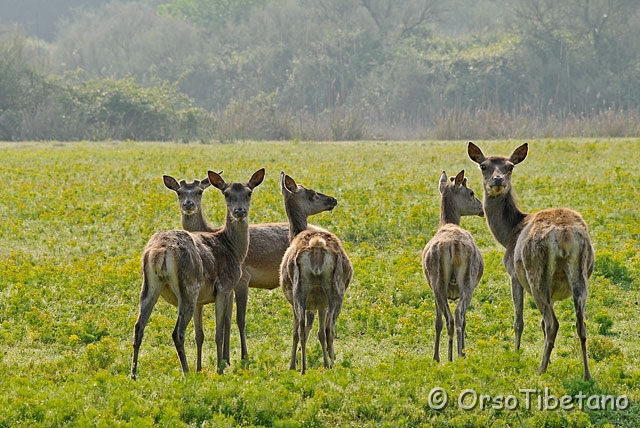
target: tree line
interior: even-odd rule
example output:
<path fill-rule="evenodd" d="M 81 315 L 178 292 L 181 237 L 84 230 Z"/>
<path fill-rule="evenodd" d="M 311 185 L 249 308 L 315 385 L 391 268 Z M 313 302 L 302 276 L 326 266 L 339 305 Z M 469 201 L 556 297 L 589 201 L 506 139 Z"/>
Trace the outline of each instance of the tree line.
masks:
<path fill-rule="evenodd" d="M 92 1 L 90 7 L 72 9 L 59 23 L 49 42 L 6 25 L 0 34 L 0 139 L 109 139 L 168 140 L 305 139 L 505 138 L 584 135 L 619 136 L 640 135 L 640 32 L 640 3 L 634 0 L 572 0 L 564 2 L 549 0 L 233 0 L 141 0 L 116 2 Z"/>

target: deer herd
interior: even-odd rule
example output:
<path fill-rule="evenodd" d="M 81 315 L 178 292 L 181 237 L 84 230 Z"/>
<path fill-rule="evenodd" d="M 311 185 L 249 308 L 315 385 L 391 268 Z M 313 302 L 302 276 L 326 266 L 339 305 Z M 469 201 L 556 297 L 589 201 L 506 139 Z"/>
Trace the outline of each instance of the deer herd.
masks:
<path fill-rule="evenodd" d="M 202 370 L 203 305 L 215 303 L 217 369 L 220 374 L 230 362 L 230 333 L 234 297 L 243 359 L 248 357 L 245 329 L 249 288 L 270 289 L 280 288 L 294 311 L 290 369 L 296 369 L 300 344 L 300 372 L 306 372 L 306 345 L 317 312 L 319 338 L 325 368 L 331 368 L 334 360 L 335 325 L 342 308 L 345 293 L 353 277 L 353 267 L 338 237 L 329 231 L 308 223 L 309 216 L 336 208 L 337 200 L 300 184 L 282 171 L 280 175 L 280 186 L 288 222 L 249 224 L 248 216 L 252 192 L 264 180 L 265 170 L 260 168 L 245 182 L 227 183 L 220 174 L 209 170 L 207 178 L 189 183 L 164 175 L 164 185 L 177 193 L 183 229 L 159 231 L 152 236 L 142 252 L 142 285 L 134 331 L 131 378 L 136 380 L 139 353 L 145 327 L 160 296 L 179 310 L 172 336 L 183 372 L 189 371 L 184 345 L 186 327 L 193 318 L 197 351 L 197 371 Z M 593 271 L 594 255 L 586 225 L 580 214 L 568 208 L 551 208 L 528 214 L 519 210 L 513 196 L 511 178 L 514 167 L 527 157 L 527 143 L 516 148 L 510 156 L 485 156 L 479 147 L 470 141 L 467 156 L 481 168 L 484 195 L 482 203 L 468 186 L 464 170 L 450 179 L 443 170 L 437 185 L 441 196 L 439 228 L 422 251 L 422 270 L 433 293 L 436 306 L 434 360 L 440 361 L 439 346 L 444 316 L 448 337 L 448 360 L 452 361 L 455 332 L 457 356 L 463 357 L 467 309 L 484 270 L 483 258 L 472 235 L 460 226 L 461 216 L 484 216 L 493 236 L 505 249 L 503 263 L 510 277 L 514 314 L 515 348 L 519 350 L 523 326 L 523 290 L 530 294 L 542 316 L 541 325 L 544 335 L 544 348 L 538 374 L 546 372 L 559 326 L 553 308 L 554 302 L 573 297 L 577 331 L 580 340 L 584 380 L 591 379 L 587 356 L 585 316 L 588 279 Z M 210 226 L 202 211 L 202 194 L 211 185 L 224 195 L 226 206 L 225 223 L 220 227 Z M 458 300 L 453 316 L 448 300 Z"/>

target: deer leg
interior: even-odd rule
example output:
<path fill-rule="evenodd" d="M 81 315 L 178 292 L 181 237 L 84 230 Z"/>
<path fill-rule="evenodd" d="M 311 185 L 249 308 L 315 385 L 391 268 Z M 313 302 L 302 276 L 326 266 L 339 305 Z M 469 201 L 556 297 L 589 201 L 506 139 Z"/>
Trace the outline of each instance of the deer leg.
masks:
<path fill-rule="evenodd" d="M 550 298 L 550 288 L 552 283 L 553 273 L 553 266 L 550 267 L 546 264 L 536 267 L 526 270 L 526 279 L 537 307 L 542 315 L 541 327 L 544 333 L 544 350 L 538 374 L 544 373 L 547 369 L 557 333 L 559 325 L 553 309 L 553 303 Z"/>
<path fill-rule="evenodd" d="M 313 325 L 315 318 L 315 311 L 311 311 L 307 310 L 306 312 L 305 310 L 306 320 L 305 325 L 305 329 L 307 337 L 308 337 L 313 327 Z"/>
<path fill-rule="evenodd" d="M 237 283 L 234 291 L 236 303 L 236 322 L 239 330 L 241 345 L 241 358 L 244 359 L 248 358 L 248 353 L 246 337 L 246 313 L 248 301 L 248 284 L 251 276 L 245 277 L 244 272 L 243 275 L 238 283 Z"/>
<path fill-rule="evenodd" d="M 573 297 L 576 316 L 576 322 L 577 332 L 580 340 L 583 363 L 583 377 L 585 381 L 591 380 L 592 378 L 589 368 L 586 343 L 587 337 L 586 325 L 584 321 L 584 315 L 586 310 L 587 290 L 587 277 L 579 274 L 572 277 L 567 271 L 567 277 L 572 285 Z"/>
<path fill-rule="evenodd" d="M 226 324 L 228 313 L 230 299 L 232 296 L 230 291 L 223 291 L 217 281 L 216 286 L 218 290 L 215 303 L 216 331 L 215 336 L 217 355 L 218 374 L 222 374 L 224 370 L 226 361 L 224 353 Z"/>
<path fill-rule="evenodd" d="M 452 362 L 453 355 L 454 318 L 449 307 L 446 287 L 449 280 L 450 274 L 448 271 L 440 274 L 436 281 L 432 282 L 434 292 L 436 307 L 444 317 L 446 324 L 448 336 L 448 360 Z M 439 340 L 438 324 L 439 318 L 437 315 L 436 322 L 436 334 Z"/>
<path fill-rule="evenodd" d="M 323 362 L 325 368 L 330 368 L 329 355 L 327 340 L 328 338 L 328 316 L 327 318 L 328 310 L 326 309 L 319 309 L 318 312 L 319 325 L 318 330 L 318 338 L 320 342 L 322 348 L 323 354 Z"/>
<path fill-rule="evenodd" d="M 326 323 L 327 337 L 327 344 L 329 355 L 332 360 L 335 360 L 334 340 L 335 338 L 335 327 L 338 315 L 341 311 L 342 306 L 343 302 L 343 295 L 338 295 L 333 296 L 329 302 L 328 318 Z"/>
<path fill-rule="evenodd" d="M 441 313 L 444 315 L 444 319 L 446 323 L 448 338 L 448 361 L 453 361 L 453 341 L 455 328 L 454 327 L 454 318 L 449 307 L 448 302 L 446 296 L 440 296 L 436 301 L 436 303 L 440 308 Z"/>
<path fill-rule="evenodd" d="M 453 358 L 453 343 L 455 328 L 454 322 L 454 318 L 451 313 L 450 309 L 447 304 L 445 314 L 447 322 L 448 344 L 448 361 L 452 362 Z"/>
<path fill-rule="evenodd" d="M 523 252 L 526 256 L 525 260 L 530 260 L 530 266 L 525 265 L 525 269 L 520 272 L 524 274 L 523 281 L 527 281 L 528 287 L 535 302 L 542 315 L 541 325 L 543 328 L 545 345 L 542 358 L 538 374 L 544 373 L 547 369 L 554 346 L 559 324 L 554 312 L 553 305 L 551 298 L 551 289 L 553 285 L 553 278 L 558 267 L 556 258 L 554 252 L 545 247 L 543 249 L 548 250 L 534 257 L 529 251 Z"/>
<path fill-rule="evenodd" d="M 301 374 L 304 374 L 306 371 L 306 346 L 308 335 L 307 337 L 306 318 L 306 312 L 305 308 L 306 296 L 300 296 L 301 292 L 297 294 L 294 294 L 294 309 L 298 323 L 297 328 L 300 342 L 301 350 Z"/>
<path fill-rule="evenodd" d="M 230 365 L 230 335 L 233 304 L 234 291 L 232 290 L 229 294 L 225 313 L 224 318 L 224 328 L 223 351 L 223 358 L 227 366 Z"/>
<path fill-rule="evenodd" d="M 538 374 L 541 374 L 545 372 L 548 366 L 550 360 L 550 356 L 554 346 L 555 340 L 559 326 L 557 319 L 554 313 L 552 303 L 547 301 L 548 302 L 542 303 L 542 306 L 538 305 L 543 313 L 545 337 L 545 343 L 543 356 Z"/>
<path fill-rule="evenodd" d="M 195 337 L 197 348 L 197 366 L 196 370 L 201 372 L 202 368 L 202 347 L 204 340 L 204 335 L 202 322 L 203 316 L 203 305 L 199 304 L 196 304 L 195 310 L 193 318 L 194 321 Z"/>
<path fill-rule="evenodd" d="M 466 325 L 466 311 L 470 304 L 471 298 L 471 293 L 464 290 L 461 285 L 460 300 L 456 306 L 455 315 L 455 322 L 457 339 L 458 353 L 458 357 L 464 357 L 465 355 L 463 351 L 464 349 L 464 340 Z M 464 283 L 458 282 L 460 284 L 468 284 Z"/>
<path fill-rule="evenodd" d="M 581 295 L 579 296 L 574 296 L 574 302 L 576 313 L 576 323 L 578 335 L 580 340 L 583 363 L 583 377 L 585 381 L 591 380 L 592 377 L 589 369 L 586 342 L 587 338 L 586 331 L 586 325 L 584 321 L 584 315 L 586 307 L 586 295 Z"/>
<path fill-rule="evenodd" d="M 524 298 L 523 293 L 523 289 L 520 283 L 515 276 L 515 274 L 511 274 L 511 286 L 512 298 L 514 306 L 514 321 L 513 326 L 515 334 L 515 350 L 518 351 L 520 347 L 522 333 L 524 328 L 523 311 L 523 302 Z"/>
<path fill-rule="evenodd" d="M 296 368 L 297 347 L 299 342 L 298 325 L 299 324 L 295 309 L 294 310 L 293 324 L 292 343 L 292 349 L 290 363 L 290 370 L 295 370 Z"/>
<path fill-rule="evenodd" d="M 186 327 L 193 316 L 196 306 L 195 301 L 187 300 L 183 298 L 179 300 L 178 311 L 178 317 L 172 336 L 183 371 L 185 373 L 189 372 L 189 370 L 184 347 Z"/>
<path fill-rule="evenodd" d="M 436 330 L 435 335 L 434 357 L 433 358 L 435 361 L 440 362 L 439 354 L 440 338 L 441 333 L 443 326 L 443 321 L 442 317 L 443 315 L 438 305 L 436 305 L 436 309 L 435 330 Z"/>
<path fill-rule="evenodd" d="M 133 352 L 132 365 L 130 376 L 135 381 L 137 377 L 137 366 L 139 351 L 144 334 L 144 330 L 147 324 L 153 309 L 160 295 L 161 287 L 150 287 L 146 279 L 146 275 L 144 275 L 143 281 L 143 285 L 139 300 L 139 313 L 134 328 Z"/>

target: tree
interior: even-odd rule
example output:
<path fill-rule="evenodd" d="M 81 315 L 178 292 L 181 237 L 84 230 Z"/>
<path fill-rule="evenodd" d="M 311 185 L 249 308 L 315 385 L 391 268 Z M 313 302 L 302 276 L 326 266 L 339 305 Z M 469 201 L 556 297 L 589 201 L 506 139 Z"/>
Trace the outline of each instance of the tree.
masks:
<path fill-rule="evenodd" d="M 129 2 L 127 3 L 111 3 L 99 8 L 78 11 L 69 19 L 61 23 L 57 34 L 55 55 L 56 71 L 60 73 L 67 71 L 80 71 L 84 79 L 136 77 L 140 83 L 149 85 L 158 80 L 178 81 L 182 75 L 188 71 L 193 58 L 202 50 L 203 40 L 198 30 L 181 20 L 173 17 L 158 15 L 153 7 L 145 3 Z"/>
<path fill-rule="evenodd" d="M 532 96 L 536 96 L 535 109 L 546 113 L 557 112 L 588 112 L 615 107 L 634 108 L 638 102 L 624 95 L 637 93 L 637 73 L 634 69 L 638 63 L 637 32 L 640 4 L 634 0 L 611 1 L 607 0 L 576 0 L 561 2 L 550 0 L 521 0 L 514 3 L 512 11 L 515 22 L 514 28 L 521 36 L 521 64 L 529 63 L 529 69 L 522 68 L 528 79 L 535 83 Z"/>
<path fill-rule="evenodd" d="M 223 27 L 230 22 L 237 22 L 249 15 L 253 8 L 264 4 L 266 0 L 172 0 L 160 6 L 159 10 L 163 13 L 183 18 L 192 23 L 213 33 L 217 33 Z"/>

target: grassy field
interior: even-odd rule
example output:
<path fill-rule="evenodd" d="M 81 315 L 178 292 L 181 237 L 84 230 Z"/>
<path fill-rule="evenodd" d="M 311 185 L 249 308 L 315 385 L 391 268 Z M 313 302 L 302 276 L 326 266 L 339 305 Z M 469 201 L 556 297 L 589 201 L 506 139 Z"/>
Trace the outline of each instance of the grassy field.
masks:
<path fill-rule="evenodd" d="M 467 358 L 437 364 L 433 360 L 435 306 L 433 296 L 421 272 L 420 254 L 439 224 L 438 178 L 444 169 L 450 176 L 465 168 L 471 187 L 481 194 L 480 170 L 466 155 L 467 142 L 243 143 L 228 145 L 192 145 L 161 143 L 0 143 L 1 212 L 0 239 L 0 426 L 264 426 L 287 427 L 381 426 L 496 426 L 564 427 L 640 425 L 640 309 L 638 305 L 640 284 L 640 140 L 547 140 L 530 142 L 529 157 L 515 169 L 513 182 L 521 208 L 527 212 L 563 205 L 581 211 L 589 227 L 597 258 L 587 305 L 588 344 L 593 382 L 583 382 L 573 304 L 569 299 L 555 305 L 560 327 L 548 373 L 536 376 L 543 345 L 540 316 L 531 298 L 525 299 L 525 327 L 521 352 L 514 352 L 509 279 L 500 261 L 503 253 L 481 218 L 463 218 L 462 226 L 473 232 L 485 260 L 485 273 L 475 293 L 467 316 Z M 253 193 L 251 222 L 282 221 L 286 219 L 277 181 L 282 169 L 300 183 L 339 198 L 338 207 L 311 220 L 340 235 L 356 271 L 337 324 L 336 366 L 330 370 L 322 369 L 322 353 L 314 332 L 308 344 L 308 374 L 288 371 L 292 311 L 280 290 L 251 290 L 247 320 L 249 360 L 241 362 L 237 327 L 232 328 L 232 364 L 223 375 L 216 374 L 213 305 L 205 308 L 204 372 L 182 375 L 171 337 L 177 310 L 161 299 L 152 314 L 141 350 L 137 383 L 129 379 L 132 335 L 141 280 L 140 251 L 154 231 L 181 227 L 176 195 L 162 185 L 163 173 L 190 180 L 205 177 L 207 170 L 223 170 L 226 180 L 247 180 L 259 166 L 267 169 L 266 181 Z M 223 219 L 223 198 L 214 188 L 203 195 L 208 221 L 219 225 Z M 508 154 L 523 141 L 476 142 L 486 154 Z M 194 368 L 195 347 L 192 325 L 188 327 L 187 355 Z"/>

